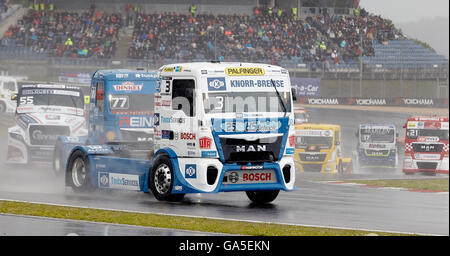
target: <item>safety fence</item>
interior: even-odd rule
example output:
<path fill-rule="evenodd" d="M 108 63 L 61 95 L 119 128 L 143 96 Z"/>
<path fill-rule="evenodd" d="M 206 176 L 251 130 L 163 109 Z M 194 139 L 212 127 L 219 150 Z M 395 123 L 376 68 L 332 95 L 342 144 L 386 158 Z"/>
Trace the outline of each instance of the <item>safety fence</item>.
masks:
<path fill-rule="evenodd" d="M 448 98 L 444 99 L 428 98 L 366 98 L 344 97 L 297 97 L 297 103 L 311 105 L 344 105 L 367 106 L 385 106 L 408 107 L 418 107 L 441 108 L 449 108 L 449 102 Z"/>

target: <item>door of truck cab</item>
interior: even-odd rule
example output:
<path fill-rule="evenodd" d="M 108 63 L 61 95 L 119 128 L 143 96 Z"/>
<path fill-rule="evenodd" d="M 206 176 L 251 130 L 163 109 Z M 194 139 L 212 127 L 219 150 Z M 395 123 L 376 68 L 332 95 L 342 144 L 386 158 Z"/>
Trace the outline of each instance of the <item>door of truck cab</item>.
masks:
<path fill-rule="evenodd" d="M 191 76 L 174 76 L 172 77 L 166 76 L 162 78 L 159 91 L 155 97 L 155 125 L 161 136 L 160 147 L 168 147 L 174 150 L 178 156 L 198 156 L 199 152 L 196 149 L 198 118 L 198 113 L 196 105 L 198 100 L 195 93 L 196 85 L 196 79 Z"/>
<path fill-rule="evenodd" d="M 89 133 L 89 144 L 103 144 L 105 141 L 104 135 L 103 133 L 104 129 L 105 115 L 104 117 L 105 102 L 104 98 L 105 92 L 104 79 L 92 79 L 92 84 L 90 90 L 90 101 L 89 112 L 90 112 L 88 121 Z"/>

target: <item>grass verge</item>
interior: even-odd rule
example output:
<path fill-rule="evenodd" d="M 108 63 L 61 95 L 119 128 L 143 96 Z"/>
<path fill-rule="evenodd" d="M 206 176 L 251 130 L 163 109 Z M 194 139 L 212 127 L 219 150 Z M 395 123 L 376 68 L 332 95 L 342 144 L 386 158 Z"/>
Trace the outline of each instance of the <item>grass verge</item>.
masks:
<path fill-rule="evenodd" d="M 362 236 L 372 234 L 376 234 L 382 236 L 397 236 L 403 234 L 340 229 L 298 226 L 292 225 L 270 224 L 256 223 L 240 221 L 231 221 L 202 218 L 182 217 L 155 214 L 137 213 L 108 210 L 91 209 L 41 204 L 19 202 L 3 201 L 0 200 L 0 213 L 16 214 L 45 217 L 110 223 L 165 228 L 232 234 L 263 236 Z"/>
<path fill-rule="evenodd" d="M 449 192 L 449 179 L 404 179 L 402 180 L 352 180 L 348 182 L 350 182 L 367 185 L 379 186 L 384 187 L 393 187 L 417 190 L 432 191 L 436 191 Z"/>

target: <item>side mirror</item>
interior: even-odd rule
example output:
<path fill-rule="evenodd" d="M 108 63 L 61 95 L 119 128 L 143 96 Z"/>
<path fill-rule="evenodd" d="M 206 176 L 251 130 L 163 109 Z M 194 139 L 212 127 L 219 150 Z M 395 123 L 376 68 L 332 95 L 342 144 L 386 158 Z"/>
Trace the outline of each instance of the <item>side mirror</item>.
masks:
<path fill-rule="evenodd" d="M 358 139 L 359 135 L 359 131 L 358 130 L 355 134 L 355 135 Z"/>
<path fill-rule="evenodd" d="M 396 137 L 399 137 L 399 133 L 396 133 Z"/>
<path fill-rule="evenodd" d="M 340 141 L 335 141 L 335 145 L 337 146 L 340 145 Z"/>
<path fill-rule="evenodd" d="M 403 126 L 403 128 L 406 128 L 407 126 L 406 122 Z"/>
<path fill-rule="evenodd" d="M 17 94 L 12 94 L 11 96 L 11 100 L 16 101 L 17 99 Z"/>
<path fill-rule="evenodd" d="M 291 89 L 291 90 L 293 101 L 297 101 L 296 93 L 294 88 Z"/>

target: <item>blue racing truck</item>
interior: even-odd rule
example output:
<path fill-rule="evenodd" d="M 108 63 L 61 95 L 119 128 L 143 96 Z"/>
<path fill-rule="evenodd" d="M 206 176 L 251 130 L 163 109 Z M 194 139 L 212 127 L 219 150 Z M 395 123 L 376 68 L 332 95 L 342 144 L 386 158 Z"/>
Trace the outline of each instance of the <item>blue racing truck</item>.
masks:
<path fill-rule="evenodd" d="M 250 200 L 257 203 L 267 203 L 275 200 L 280 190 L 289 191 L 294 190 L 295 174 L 293 155 L 295 148 L 295 140 L 292 95 L 288 71 L 273 65 L 239 63 L 186 63 L 163 66 L 159 69 L 157 78 L 153 73 L 114 71 L 99 71 L 94 74 L 91 84 L 88 139 L 84 142 L 77 138 L 61 137 L 59 147 L 61 154 L 60 163 L 65 169 L 65 183 L 76 191 L 88 191 L 94 188 L 120 189 L 150 192 L 159 200 L 180 201 L 186 193 L 212 193 L 234 191 L 245 191 Z M 140 133 L 148 127 L 155 128 L 151 139 L 141 135 L 134 141 L 125 140 L 123 131 Z M 147 108 L 130 109 L 134 97 L 146 97 Z M 149 124 L 147 115 L 141 115 L 140 110 L 153 112 L 153 123 Z M 126 113 L 113 111 L 118 108 Z"/>
<path fill-rule="evenodd" d="M 356 151 L 353 152 L 355 167 L 356 169 L 365 168 L 397 168 L 398 162 L 397 138 L 398 136 L 395 125 L 391 124 L 380 124 L 369 123 L 365 124 L 360 124 L 356 134 L 358 141 Z"/>

